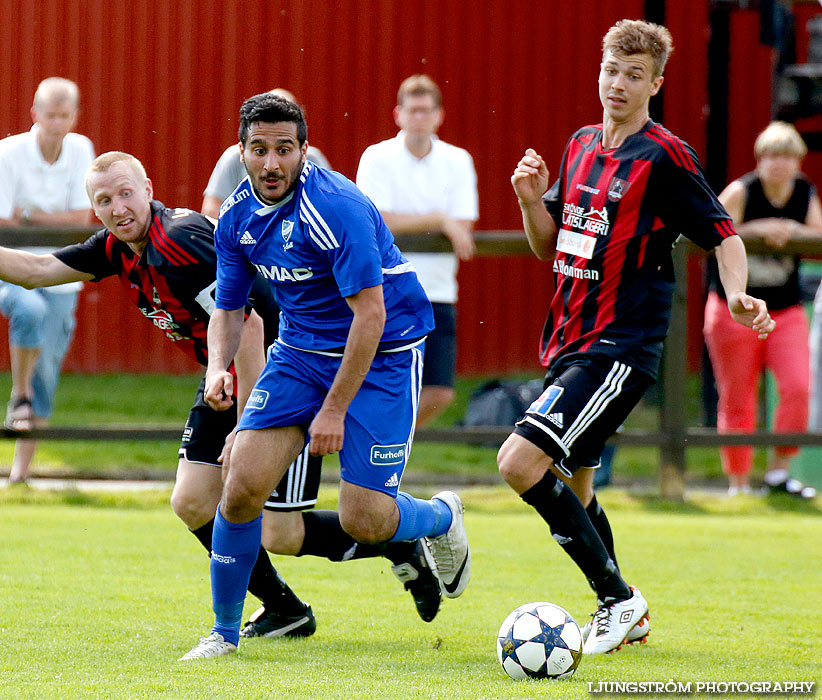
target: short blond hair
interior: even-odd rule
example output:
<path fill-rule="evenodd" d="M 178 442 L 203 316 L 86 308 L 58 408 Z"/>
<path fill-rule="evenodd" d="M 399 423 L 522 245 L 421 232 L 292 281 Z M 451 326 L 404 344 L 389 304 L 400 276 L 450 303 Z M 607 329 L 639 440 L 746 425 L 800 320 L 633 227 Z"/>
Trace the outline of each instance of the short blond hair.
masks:
<path fill-rule="evenodd" d="M 36 108 L 51 103 L 60 103 L 66 101 L 70 102 L 76 107 L 79 103 L 79 88 L 73 81 L 59 77 L 49 77 L 40 82 L 34 96 L 33 103 Z"/>
<path fill-rule="evenodd" d="M 92 193 L 90 189 L 90 180 L 93 174 L 107 172 L 116 162 L 124 162 L 136 177 L 141 185 L 146 184 L 148 180 L 144 165 L 135 157 L 125 152 L 111 151 L 102 154 L 95 159 L 89 167 L 85 175 L 85 185 L 87 193 L 90 199 L 92 198 Z"/>
<path fill-rule="evenodd" d="M 803 159 L 807 153 L 808 148 L 798 131 L 792 124 L 782 121 L 773 121 L 757 136 L 754 146 L 754 154 L 757 160 L 766 155 L 788 155 Z"/>
<path fill-rule="evenodd" d="M 400 85 L 397 96 L 397 105 L 402 106 L 404 99 L 409 96 L 432 95 L 436 106 L 440 108 L 442 99 L 441 92 L 438 86 L 428 75 L 422 74 L 415 74 L 405 79 Z"/>
<path fill-rule="evenodd" d="M 608 51 L 621 56 L 630 56 L 638 54 L 646 54 L 651 57 L 654 65 L 654 80 L 664 72 L 667 61 L 674 50 L 672 37 L 667 27 L 642 20 L 632 20 L 624 19 L 619 21 L 610 28 L 603 38 L 602 45 L 603 57 Z"/>

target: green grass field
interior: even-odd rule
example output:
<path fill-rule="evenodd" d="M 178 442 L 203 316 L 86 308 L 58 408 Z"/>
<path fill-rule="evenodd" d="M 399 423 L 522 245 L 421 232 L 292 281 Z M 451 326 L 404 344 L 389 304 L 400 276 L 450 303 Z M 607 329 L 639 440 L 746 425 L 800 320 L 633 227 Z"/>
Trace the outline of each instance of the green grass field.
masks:
<path fill-rule="evenodd" d="M 332 564 L 324 560 L 277 557 L 277 566 L 300 595 L 312 603 L 318 620 L 318 633 L 306 640 L 253 640 L 243 643 L 238 657 L 183 664 L 175 660 L 208 632 L 211 620 L 207 559 L 202 549 L 170 512 L 167 491 L 116 494 L 36 491 L 19 487 L 0 490 L 0 698 L 175 698 L 386 698 L 589 698 L 588 684 L 603 681 L 819 681 L 822 650 L 818 544 L 822 539 L 822 518 L 817 507 L 788 500 L 692 498 L 680 506 L 611 489 L 602 494 L 616 534 L 620 563 L 629 580 L 639 586 L 651 604 L 652 631 L 649 643 L 603 657 L 585 658 L 570 681 L 514 683 L 497 666 L 494 637 L 501 620 L 518 604 L 544 599 L 565 606 L 582 625 L 593 608 L 593 596 L 579 573 L 551 538 L 545 525 L 513 495 L 501 488 L 463 491 L 474 561 L 472 582 L 462 599 L 445 601 L 437 619 L 423 624 L 384 559 Z M 337 491 L 323 488 L 322 506 L 333 506 Z"/>

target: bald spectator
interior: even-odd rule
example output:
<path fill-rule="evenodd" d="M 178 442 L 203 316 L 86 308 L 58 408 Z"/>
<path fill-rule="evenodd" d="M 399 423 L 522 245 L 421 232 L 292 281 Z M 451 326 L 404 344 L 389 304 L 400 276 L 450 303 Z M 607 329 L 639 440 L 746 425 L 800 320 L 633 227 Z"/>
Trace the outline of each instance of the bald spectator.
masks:
<path fill-rule="evenodd" d="M 84 185 L 85 172 L 95 157 L 89 138 L 71 132 L 78 119 L 79 91 L 76 84 L 64 78 L 50 77 L 40 83 L 35 94 L 31 114 L 34 124 L 30 131 L 8 137 L 0 141 L 0 226 L 90 226 L 91 211 Z M 0 283 L 0 312 L 8 318 L 12 380 L 12 388 L 4 425 L 12 430 L 25 431 L 45 426 L 51 413 L 61 365 L 72 336 L 77 294 L 83 283 L 76 283 L 43 289 L 28 289 L 8 283 Z M 16 447 L 9 483 L 25 482 L 36 447 L 36 440 L 18 440 Z M 51 252 L 49 248 L 30 249 L 39 252 Z"/>

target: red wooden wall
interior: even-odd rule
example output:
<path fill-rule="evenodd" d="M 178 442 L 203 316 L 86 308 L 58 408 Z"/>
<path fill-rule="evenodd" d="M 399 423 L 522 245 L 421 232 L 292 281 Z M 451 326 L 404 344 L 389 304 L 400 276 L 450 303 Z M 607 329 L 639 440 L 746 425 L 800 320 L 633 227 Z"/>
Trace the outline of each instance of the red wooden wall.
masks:
<path fill-rule="evenodd" d="M 310 141 L 322 149 L 336 169 L 353 178 L 363 148 L 396 133 L 391 114 L 400 80 L 415 72 L 428 72 L 442 87 L 446 115 L 440 136 L 472 152 L 479 176 L 480 214 L 477 230 L 520 229 L 521 221 L 508 178 L 525 147 L 535 146 L 555 168 L 568 135 L 579 125 L 602 119 L 596 88 L 601 36 L 619 17 L 643 18 L 645 0 L 547 0 L 529 2 L 420 0 L 410 3 L 381 0 L 247 0 L 241 4 L 212 0 L 49 0 L 4 0 L 5 20 L 0 26 L 0 135 L 29 128 L 28 110 L 37 82 L 50 74 L 74 79 L 81 88 L 82 110 L 77 130 L 91 137 L 98 152 L 115 149 L 129 151 L 144 161 L 158 197 L 170 205 L 199 208 L 202 190 L 218 155 L 236 138 L 236 112 L 245 96 L 279 86 L 290 88 L 306 107 Z M 459 372 L 469 374 L 537 369 L 536 352 L 550 285 L 547 266 L 529 258 L 478 259 L 463 265 L 460 273 Z M 170 347 L 161 334 L 121 301 L 116 283 L 86 286 L 77 331 L 66 369 L 81 371 L 190 371 L 194 366 Z M 665 74 L 665 125 L 696 147 L 704 161 L 707 89 L 708 0 L 666 2 L 667 21 L 677 47 Z M 734 119 L 749 120 L 754 133 L 766 122 L 769 102 L 768 71 L 761 71 L 756 22 L 744 11 L 734 27 L 734 68 L 745 69 L 751 51 L 757 68 L 734 86 L 745 93 Z M 753 136 L 740 127 L 731 148 L 749 154 Z M 0 342 L 0 363 L 6 361 L 4 342 Z"/>

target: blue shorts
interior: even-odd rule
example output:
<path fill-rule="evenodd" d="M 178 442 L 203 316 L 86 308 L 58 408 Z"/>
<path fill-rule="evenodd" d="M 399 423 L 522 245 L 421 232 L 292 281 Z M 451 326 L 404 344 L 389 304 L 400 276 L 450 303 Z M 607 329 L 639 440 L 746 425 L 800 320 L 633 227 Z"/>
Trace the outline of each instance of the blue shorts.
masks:
<path fill-rule="evenodd" d="M 222 469 L 219 458 L 227 437 L 236 425 L 236 404 L 224 411 L 214 411 L 204 401 L 205 377 L 198 388 L 194 404 L 191 409 L 185 426 L 178 454 L 180 458 L 192 463 L 203 464 Z M 307 446 L 295 460 L 265 503 L 264 509 L 275 511 L 295 511 L 311 509 L 316 505 L 321 474 L 322 456 L 309 456 Z"/>
<path fill-rule="evenodd" d="M 416 347 L 395 352 L 378 352 L 360 389 L 349 407 L 344 424 L 345 433 L 343 447 L 339 454 L 342 479 L 347 482 L 396 497 L 412 444 L 421 385 L 423 349 L 422 344 Z M 238 430 L 294 426 L 308 426 L 320 409 L 343 358 L 293 349 L 276 340 L 269 349 L 267 363 L 250 396 L 238 426 Z"/>

